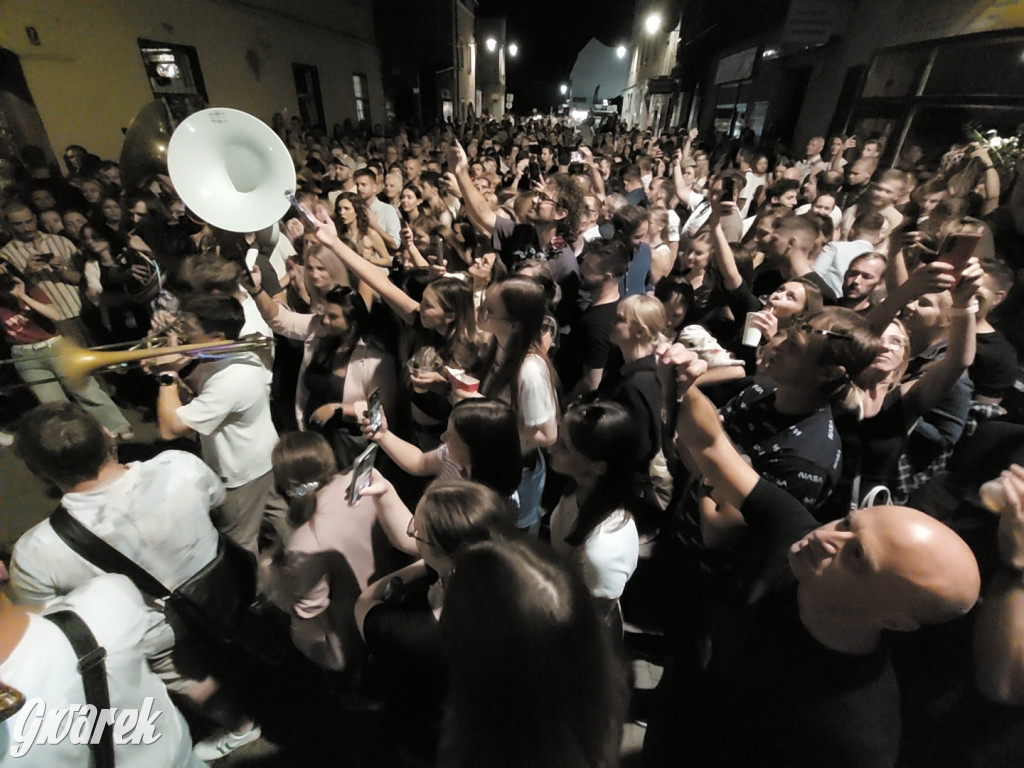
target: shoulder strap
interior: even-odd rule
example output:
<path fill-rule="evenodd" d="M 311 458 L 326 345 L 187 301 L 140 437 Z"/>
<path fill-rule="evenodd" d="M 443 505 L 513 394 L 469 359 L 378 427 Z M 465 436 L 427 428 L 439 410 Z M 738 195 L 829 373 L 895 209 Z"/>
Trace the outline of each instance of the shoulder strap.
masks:
<path fill-rule="evenodd" d="M 63 610 L 43 616 L 59 628 L 68 639 L 78 659 L 78 670 L 82 677 L 87 704 L 94 706 L 98 712 L 110 709 L 109 693 L 106 676 L 105 658 L 106 654 L 105 649 L 99 646 L 92 632 L 82 619 L 72 610 Z M 90 750 L 95 768 L 114 768 L 115 762 L 114 758 L 113 727 L 104 727 L 98 740 L 90 740 Z M 103 723 L 98 717 L 96 723 Z"/>
<path fill-rule="evenodd" d="M 143 568 L 92 532 L 60 505 L 49 518 L 50 525 L 56 533 L 73 551 L 104 572 L 120 574 L 129 578 L 140 591 L 155 598 L 166 598 L 171 592 Z"/>

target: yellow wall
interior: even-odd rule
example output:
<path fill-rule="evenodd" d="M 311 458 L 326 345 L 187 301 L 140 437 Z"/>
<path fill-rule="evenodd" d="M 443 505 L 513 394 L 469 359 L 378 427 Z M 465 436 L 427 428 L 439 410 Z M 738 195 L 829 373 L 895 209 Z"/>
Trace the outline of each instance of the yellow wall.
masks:
<path fill-rule="evenodd" d="M 247 3 L 206 0 L 44 0 L 16 0 L 0 3 L 0 45 L 16 53 L 57 156 L 68 143 L 80 143 L 101 157 L 118 159 L 123 129 L 153 97 L 137 44 L 137 38 L 195 46 L 211 105 L 245 110 L 268 122 L 274 111 L 298 112 L 292 62 L 318 66 L 327 126 L 355 116 L 352 74 L 365 73 L 369 79 L 371 119 L 383 123 L 384 109 L 378 52 L 372 41 L 372 3 L 368 0 L 341 0 L 303 4 L 307 12 L 332 10 L 322 23 L 297 20 L 284 14 L 299 13 L 299 4 L 273 0 Z M 246 51 L 252 48 L 260 59 L 259 78 L 246 62 Z M 31 46 L 24 28 L 31 26 L 38 32 L 41 45 Z"/>

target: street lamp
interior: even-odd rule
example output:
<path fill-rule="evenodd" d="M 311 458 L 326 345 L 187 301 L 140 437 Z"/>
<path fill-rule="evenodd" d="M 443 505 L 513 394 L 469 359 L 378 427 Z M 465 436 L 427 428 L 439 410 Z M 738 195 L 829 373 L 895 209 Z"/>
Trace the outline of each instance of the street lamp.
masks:
<path fill-rule="evenodd" d="M 510 57 L 514 57 L 517 56 L 518 50 L 518 46 L 514 43 L 510 43 L 507 48 Z"/>
<path fill-rule="evenodd" d="M 660 14 L 655 12 L 648 15 L 645 21 L 645 29 L 648 34 L 651 35 L 655 34 L 660 28 L 662 21 Z"/>
<path fill-rule="evenodd" d="M 617 57 L 621 59 L 624 58 L 627 52 L 627 49 L 625 45 L 619 45 L 616 49 L 616 53 Z"/>
<path fill-rule="evenodd" d="M 560 87 L 560 93 L 565 96 L 568 92 L 568 85 L 566 84 L 561 84 Z"/>
<path fill-rule="evenodd" d="M 487 38 L 485 42 L 486 47 L 489 52 L 494 52 L 497 47 L 497 43 L 496 39 L 492 38 Z"/>

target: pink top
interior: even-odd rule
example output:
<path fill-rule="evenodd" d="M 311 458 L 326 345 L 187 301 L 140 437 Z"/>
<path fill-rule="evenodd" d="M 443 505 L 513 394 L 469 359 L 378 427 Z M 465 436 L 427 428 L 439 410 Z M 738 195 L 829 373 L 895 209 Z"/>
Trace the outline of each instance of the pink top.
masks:
<path fill-rule="evenodd" d="M 354 620 L 353 610 L 357 598 L 372 580 L 392 570 L 395 552 L 377 522 L 381 510 L 378 496 L 362 497 L 351 505 L 346 498 L 352 473 L 338 474 L 330 483 L 317 492 L 317 507 L 312 519 L 295 530 L 287 544 L 284 567 L 276 569 L 272 576 L 274 601 L 292 616 L 292 639 L 298 649 L 321 667 L 339 670 L 351 665 L 353 659 L 363 654 L 364 646 Z M 374 470 L 374 483 L 383 479 Z"/>
<path fill-rule="evenodd" d="M 344 401 L 350 403 L 366 399 L 375 389 L 379 388 L 385 413 L 393 413 L 397 380 L 396 367 L 392 356 L 378 348 L 367 345 L 363 340 L 359 340 L 352 353 L 346 373 L 343 393 Z M 279 305 L 277 316 L 268 323 L 275 333 L 304 342 L 304 353 L 298 376 L 296 400 L 296 417 L 301 429 L 306 428 L 303 416 L 308 393 L 304 380 L 304 376 L 320 338 L 327 335 L 320 315 L 298 313 Z"/>

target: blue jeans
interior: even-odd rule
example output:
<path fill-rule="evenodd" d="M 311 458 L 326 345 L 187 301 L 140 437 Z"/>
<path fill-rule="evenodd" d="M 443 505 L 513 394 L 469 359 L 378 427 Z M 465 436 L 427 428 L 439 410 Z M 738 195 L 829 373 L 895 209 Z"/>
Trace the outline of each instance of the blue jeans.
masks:
<path fill-rule="evenodd" d="M 517 528 L 528 531 L 530 535 L 537 536 L 539 532 L 543 511 L 541 507 L 541 500 L 545 484 L 546 463 L 543 454 L 539 449 L 535 449 L 535 454 L 528 455 L 523 459 L 528 462 L 536 457 L 533 467 L 524 466 L 521 481 L 516 491 L 519 501 L 519 512 L 515 524 Z"/>

